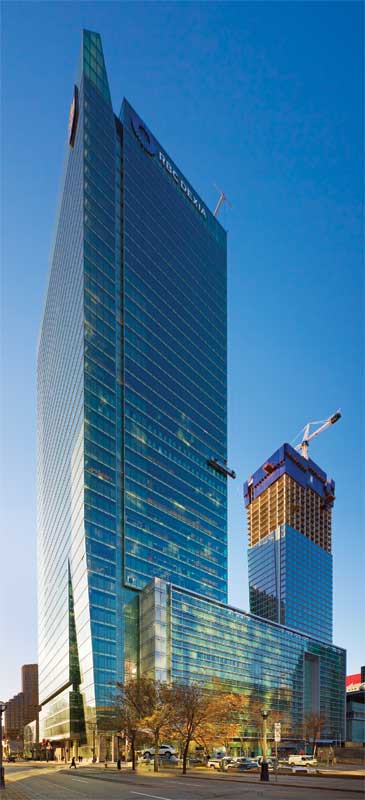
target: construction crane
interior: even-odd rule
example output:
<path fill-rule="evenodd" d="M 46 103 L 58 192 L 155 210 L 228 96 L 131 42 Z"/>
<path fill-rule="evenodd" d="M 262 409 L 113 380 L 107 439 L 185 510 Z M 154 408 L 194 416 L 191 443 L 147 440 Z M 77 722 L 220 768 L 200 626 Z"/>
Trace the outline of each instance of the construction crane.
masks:
<path fill-rule="evenodd" d="M 226 202 L 231 208 L 231 204 L 229 201 L 227 196 L 224 191 L 219 188 L 216 184 L 214 184 L 215 188 L 220 192 L 220 196 L 217 203 L 215 210 L 213 214 L 214 218 L 215 216 L 216 218 L 223 203 L 224 202 Z"/>
<path fill-rule="evenodd" d="M 337 422 L 342 417 L 340 410 L 338 410 L 328 418 L 329 419 L 313 422 L 308 422 L 301 432 L 303 431 L 302 441 L 295 448 L 295 450 L 300 450 L 303 457 L 307 459 L 309 458 L 308 454 L 309 442 L 330 426 Z M 310 433 L 310 428 L 314 425 L 321 425 L 317 429 Z"/>

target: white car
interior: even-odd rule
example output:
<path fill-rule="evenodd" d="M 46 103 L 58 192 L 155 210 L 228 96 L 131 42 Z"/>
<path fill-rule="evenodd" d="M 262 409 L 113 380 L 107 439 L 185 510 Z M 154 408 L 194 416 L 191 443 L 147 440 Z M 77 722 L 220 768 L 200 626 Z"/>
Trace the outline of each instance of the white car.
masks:
<path fill-rule="evenodd" d="M 214 758 L 210 759 L 209 759 L 207 763 L 207 767 L 211 769 L 220 769 L 222 763 L 222 759 Z"/>
<path fill-rule="evenodd" d="M 288 763 L 291 766 L 315 766 L 318 764 L 317 759 L 312 756 L 308 754 L 307 755 L 303 754 L 294 754 L 290 755 L 289 754 Z"/>
<path fill-rule="evenodd" d="M 173 746 L 169 745 L 159 745 L 159 756 L 175 756 L 177 752 Z M 151 747 L 143 751 L 143 758 L 148 759 L 154 757 L 155 752 L 155 748 Z"/>

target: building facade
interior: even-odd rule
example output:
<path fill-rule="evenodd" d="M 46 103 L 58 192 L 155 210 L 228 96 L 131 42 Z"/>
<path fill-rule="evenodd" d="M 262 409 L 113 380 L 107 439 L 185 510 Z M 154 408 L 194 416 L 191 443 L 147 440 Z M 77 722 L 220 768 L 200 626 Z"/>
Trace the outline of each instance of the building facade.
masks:
<path fill-rule="evenodd" d="M 18 693 L 8 701 L 4 717 L 4 734 L 6 739 L 9 743 L 10 750 L 15 750 L 20 752 L 23 738 L 24 724 L 24 697 L 22 693 Z"/>
<path fill-rule="evenodd" d="M 32 721 L 38 719 L 39 705 L 38 669 L 38 664 L 28 664 L 21 667 L 21 683 L 24 700 L 24 725 L 26 725 Z"/>
<path fill-rule="evenodd" d="M 305 458 L 288 444 L 284 444 L 259 468 L 245 485 L 244 494 L 248 520 L 249 538 L 248 561 L 250 601 L 250 609 L 252 613 L 303 632 L 327 642 L 332 642 L 332 539 L 331 516 L 334 499 L 334 482 L 310 459 Z"/>
<path fill-rule="evenodd" d="M 24 726 L 24 747 L 23 751 L 25 758 L 33 760 L 41 760 L 44 755 L 44 750 L 42 754 L 42 749 L 40 745 L 39 728 L 39 717 L 30 722 Z"/>
<path fill-rule="evenodd" d="M 102 726 L 103 711 L 108 709 L 115 684 L 136 660 L 138 639 L 137 594 L 155 575 L 224 602 L 227 598 L 227 477 L 222 467 L 227 456 L 226 384 L 226 234 L 179 169 L 126 100 L 118 118 L 113 112 L 99 35 L 84 30 L 80 68 L 70 114 L 69 143 L 38 354 L 38 500 L 39 642 L 41 737 L 57 741 L 82 740 L 88 727 Z"/>
<path fill-rule="evenodd" d="M 118 116 L 113 113 L 100 36 L 84 30 L 79 68 L 70 113 L 67 154 L 38 353 L 38 510 L 40 738 L 60 748 L 66 759 L 79 750 L 102 759 L 113 745 L 110 733 L 110 710 L 117 682 L 140 671 L 169 679 L 193 680 L 198 674 L 208 685 L 214 673 L 238 689 L 281 700 L 298 687 L 305 699 L 293 714 L 293 730 L 304 708 L 326 707 L 330 715 L 329 729 L 335 728 L 344 712 L 343 698 L 333 699 L 344 675 L 344 653 L 227 607 L 227 353 L 226 233 L 177 165 L 126 99 Z M 236 676 L 225 649 L 237 646 Z M 277 660 L 267 662 L 274 646 Z M 207 642 L 215 625 L 218 636 Z M 155 594 L 165 595 L 164 608 Z M 197 667 L 200 658 L 207 671 Z"/>
<path fill-rule="evenodd" d="M 24 739 L 24 727 L 34 720 L 38 721 L 39 704 L 38 693 L 38 664 L 28 664 L 21 667 L 21 692 L 16 695 L 7 702 L 4 721 L 4 732 L 7 743 L 8 752 L 22 752 Z"/>
<path fill-rule="evenodd" d="M 365 747 L 365 666 L 362 666 L 360 673 L 346 677 L 346 737 L 348 743 L 361 744 Z"/>
<path fill-rule="evenodd" d="M 300 739 L 303 735 L 303 720 L 306 714 L 322 714 L 325 721 L 321 733 L 321 738 L 339 741 L 344 739 L 344 677 L 346 666 L 346 654 L 344 650 L 309 636 L 305 636 L 284 626 L 259 619 L 248 613 L 169 584 L 159 579 L 154 579 L 143 591 L 141 597 L 141 670 L 160 680 L 183 682 L 200 682 L 213 689 L 218 683 L 224 691 L 235 691 L 244 694 L 256 708 L 266 707 L 272 711 L 280 712 L 285 723 L 285 734 L 287 738 Z M 257 720 L 251 720 L 249 714 L 243 736 L 258 737 Z"/>

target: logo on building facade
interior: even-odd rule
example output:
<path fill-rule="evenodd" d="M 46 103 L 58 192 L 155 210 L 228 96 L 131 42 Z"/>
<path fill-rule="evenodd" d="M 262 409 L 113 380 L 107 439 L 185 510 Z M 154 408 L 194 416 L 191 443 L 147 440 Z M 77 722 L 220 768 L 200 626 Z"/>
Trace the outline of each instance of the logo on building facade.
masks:
<path fill-rule="evenodd" d="M 69 145 L 73 148 L 75 139 L 77 127 L 78 116 L 79 112 L 78 92 L 78 88 L 75 84 L 74 89 L 74 94 L 69 113 L 68 131 Z"/>
<path fill-rule="evenodd" d="M 134 113 L 131 117 L 131 122 L 133 130 L 139 142 L 145 151 L 150 155 L 155 155 L 157 151 L 157 148 L 154 140 L 142 122 Z"/>
<path fill-rule="evenodd" d="M 159 162 L 171 176 L 174 181 L 180 189 L 188 198 L 201 216 L 206 219 L 207 215 L 204 207 L 184 180 L 178 173 L 163 153 L 159 150 Z M 131 113 L 131 124 L 135 135 L 142 147 L 149 155 L 154 156 L 157 152 L 157 144 L 154 138 L 148 131 L 142 121 L 138 118 L 136 114 Z"/>

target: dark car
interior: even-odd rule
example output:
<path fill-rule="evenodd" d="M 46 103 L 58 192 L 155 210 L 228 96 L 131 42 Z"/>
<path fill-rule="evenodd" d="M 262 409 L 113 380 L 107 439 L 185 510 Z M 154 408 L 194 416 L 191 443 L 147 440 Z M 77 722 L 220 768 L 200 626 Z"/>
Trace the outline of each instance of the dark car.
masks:
<path fill-rule="evenodd" d="M 238 771 L 246 771 L 259 768 L 259 766 L 258 762 L 252 759 L 243 757 L 238 759 L 235 766 Z"/>
<path fill-rule="evenodd" d="M 159 756 L 159 761 L 162 763 L 177 764 L 178 762 L 178 758 L 175 754 L 168 752 L 165 753 Z"/>
<path fill-rule="evenodd" d="M 15 756 L 11 755 L 10 754 L 7 758 L 7 762 L 10 763 L 14 763 L 16 760 Z"/>

